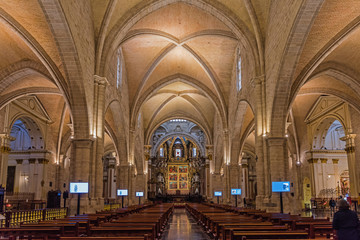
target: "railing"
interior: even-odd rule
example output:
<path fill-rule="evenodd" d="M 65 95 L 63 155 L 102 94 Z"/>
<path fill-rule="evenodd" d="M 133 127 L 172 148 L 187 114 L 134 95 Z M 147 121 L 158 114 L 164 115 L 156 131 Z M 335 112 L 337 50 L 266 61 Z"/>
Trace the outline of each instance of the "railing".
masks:
<path fill-rule="evenodd" d="M 104 210 L 107 211 L 114 210 L 112 209 L 117 209 L 121 207 L 121 204 L 105 204 L 104 206 Z"/>
<path fill-rule="evenodd" d="M 61 218 L 65 218 L 67 215 L 68 209 L 66 208 L 57 208 L 55 209 L 42 209 L 38 210 L 18 211 L 11 211 L 5 212 L 5 219 L 1 219 L 0 222 L 0 226 L 1 228 L 6 227 L 14 227 L 18 226 L 23 223 L 36 223 L 40 221 L 51 220 Z"/>

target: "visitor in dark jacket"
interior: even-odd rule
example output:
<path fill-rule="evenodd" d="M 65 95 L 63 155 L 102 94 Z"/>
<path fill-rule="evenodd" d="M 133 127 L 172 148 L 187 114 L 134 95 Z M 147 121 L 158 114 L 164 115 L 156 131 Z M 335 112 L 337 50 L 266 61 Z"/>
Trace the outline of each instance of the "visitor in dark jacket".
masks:
<path fill-rule="evenodd" d="M 358 230 L 359 224 L 359 220 L 357 214 L 349 209 L 349 205 L 348 204 L 345 200 L 341 199 L 338 203 L 339 211 L 335 213 L 333 221 L 333 228 L 338 231 L 337 232 L 338 240 L 359 240 Z"/>

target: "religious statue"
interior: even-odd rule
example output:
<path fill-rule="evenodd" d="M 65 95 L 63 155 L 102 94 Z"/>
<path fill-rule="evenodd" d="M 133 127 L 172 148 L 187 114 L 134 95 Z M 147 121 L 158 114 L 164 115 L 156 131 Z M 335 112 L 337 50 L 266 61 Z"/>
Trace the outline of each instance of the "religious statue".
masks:
<path fill-rule="evenodd" d="M 164 183 L 164 178 L 162 173 L 158 173 L 157 178 L 157 182 L 160 183 Z"/>

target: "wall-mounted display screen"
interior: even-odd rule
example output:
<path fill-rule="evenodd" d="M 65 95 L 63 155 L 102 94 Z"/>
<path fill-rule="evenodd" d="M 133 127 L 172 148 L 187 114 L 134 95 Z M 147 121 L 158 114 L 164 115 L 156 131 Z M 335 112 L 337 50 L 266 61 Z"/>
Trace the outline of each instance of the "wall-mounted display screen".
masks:
<path fill-rule="evenodd" d="M 143 197 L 144 196 L 144 192 L 136 192 L 136 197 Z"/>
<path fill-rule="evenodd" d="M 88 193 L 88 183 L 86 182 L 70 182 L 70 193 Z"/>
<path fill-rule="evenodd" d="M 272 182 L 272 192 L 290 192 L 290 182 L 286 181 L 287 182 Z"/>
<path fill-rule="evenodd" d="M 117 192 L 117 196 L 128 196 L 128 190 L 126 189 L 118 189 Z"/>
<path fill-rule="evenodd" d="M 241 189 L 231 189 L 231 195 L 241 195 Z"/>
<path fill-rule="evenodd" d="M 222 192 L 220 191 L 216 191 L 214 192 L 214 196 L 218 197 L 216 196 L 222 196 Z"/>

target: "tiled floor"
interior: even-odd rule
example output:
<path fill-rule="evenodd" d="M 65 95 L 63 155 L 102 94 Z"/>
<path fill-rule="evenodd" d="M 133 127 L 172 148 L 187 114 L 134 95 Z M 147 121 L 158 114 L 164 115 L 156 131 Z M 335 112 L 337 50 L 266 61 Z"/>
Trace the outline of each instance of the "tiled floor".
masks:
<path fill-rule="evenodd" d="M 186 211 L 186 210 L 181 208 L 179 209 L 175 209 L 169 223 L 169 226 L 165 231 L 163 235 L 163 240 L 210 240 L 210 239 L 204 232 L 201 228 L 194 220 Z"/>

